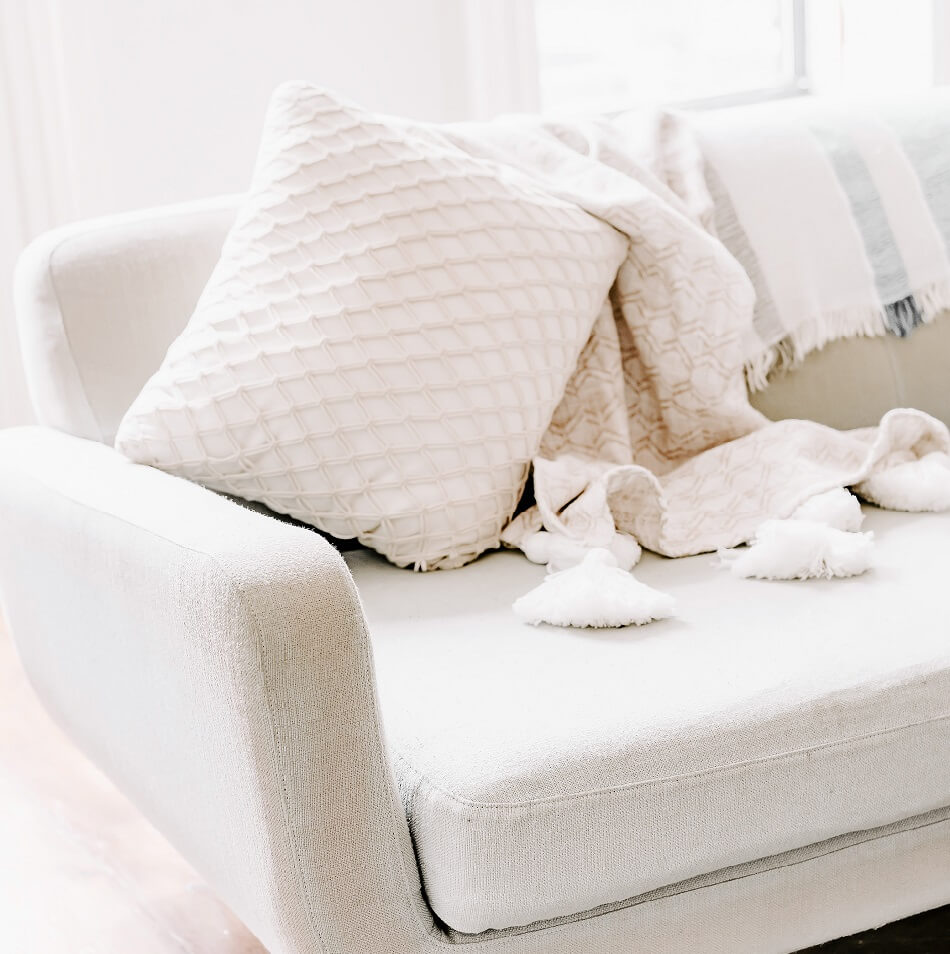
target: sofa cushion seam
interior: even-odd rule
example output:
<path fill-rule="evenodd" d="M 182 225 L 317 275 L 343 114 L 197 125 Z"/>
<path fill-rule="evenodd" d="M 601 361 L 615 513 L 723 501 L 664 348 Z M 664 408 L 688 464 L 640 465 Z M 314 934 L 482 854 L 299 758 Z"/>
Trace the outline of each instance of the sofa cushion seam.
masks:
<path fill-rule="evenodd" d="M 950 720 L 950 712 L 926 719 L 843 739 L 838 739 L 776 755 L 738 762 L 708 770 L 623 784 L 585 791 L 504 802 L 482 801 L 454 793 L 436 783 L 425 773 L 419 769 L 402 752 L 394 752 L 395 757 L 405 764 L 425 784 L 449 800 L 473 810 L 500 810 L 530 807 L 537 805 L 594 799 L 651 787 L 676 787 L 697 780 L 725 777 L 737 771 L 756 766 L 773 764 L 780 765 L 821 752 L 849 746 L 904 732 L 910 729 L 926 727 Z"/>
<path fill-rule="evenodd" d="M 460 945 L 484 944 L 516 937 L 567 928 L 575 924 L 615 914 L 657 901 L 661 901 L 779 871 L 818 861 L 836 854 L 876 842 L 941 825 L 950 824 L 950 816 L 892 831 L 875 834 L 798 859 L 761 868 L 757 870 L 664 893 L 663 887 L 648 893 L 649 897 L 642 894 L 607 905 L 605 911 L 595 908 L 559 918 L 517 928 L 495 930 L 487 937 L 455 931 L 451 935 L 453 943 Z"/>

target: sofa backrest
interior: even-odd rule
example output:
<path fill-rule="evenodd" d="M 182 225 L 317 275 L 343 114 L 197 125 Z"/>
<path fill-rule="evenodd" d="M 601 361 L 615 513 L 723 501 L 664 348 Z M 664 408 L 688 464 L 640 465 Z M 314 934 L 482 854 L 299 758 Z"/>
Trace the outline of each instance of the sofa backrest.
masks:
<path fill-rule="evenodd" d="M 80 223 L 42 235 L 23 253 L 16 273 L 16 306 L 22 351 L 33 404 L 40 422 L 88 439 L 112 443 L 120 419 L 187 321 L 218 256 L 238 202 L 234 196 Z M 950 423 L 950 320 L 939 320 L 904 339 L 889 337 L 852 339 L 835 343 L 808 358 L 801 367 L 778 377 L 752 400 L 770 418 L 805 417 L 842 428 L 873 425 L 888 408 L 915 405 Z"/>
<path fill-rule="evenodd" d="M 766 389 L 753 395 L 752 403 L 772 419 L 799 418 L 815 420 L 833 427 L 845 429 L 876 424 L 884 413 L 894 407 L 914 407 L 926 411 L 950 425 L 950 312 L 943 312 L 930 324 L 918 328 L 905 338 L 888 335 L 840 340 L 811 355 L 797 368 L 774 376 Z"/>

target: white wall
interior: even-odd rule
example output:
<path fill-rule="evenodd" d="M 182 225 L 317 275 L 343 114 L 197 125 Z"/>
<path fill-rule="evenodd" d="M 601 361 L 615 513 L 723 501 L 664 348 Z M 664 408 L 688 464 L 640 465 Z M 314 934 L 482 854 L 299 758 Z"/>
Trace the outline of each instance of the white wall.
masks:
<path fill-rule="evenodd" d="M 466 118 L 471 112 L 466 47 L 463 38 L 463 0 L 0 0 L 0 426 L 26 421 L 30 415 L 18 361 L 10 300 L 10 275 L 17 251 L 39 231 L 73 219 L 243 189 L 248 183 L 267 99 L 272 88 L 285 79 L 307 79 L 334 88 L 368 107 L 428 119 Z"/>

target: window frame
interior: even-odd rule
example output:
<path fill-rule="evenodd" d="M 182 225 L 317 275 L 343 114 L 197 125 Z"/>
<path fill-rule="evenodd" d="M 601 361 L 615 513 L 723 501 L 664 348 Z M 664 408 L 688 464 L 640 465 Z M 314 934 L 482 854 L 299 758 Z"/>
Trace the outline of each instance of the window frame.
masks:
<path fill-rule="evenodd" d="M 789 98 L 809 94 L 811 90 L 808 71 L 807 50 L 807 0 L 784 0 L 782 7 L 783 31 L 787 45 L 784 55 L 787 64 L 788 80 L 783 84 L 761 88 L 754 88 L 718 95 L 685 100 L 673 100 L 664 104 L 675 108 L 694 109 L 712 109 L 751 104 Z M 537 44 L 537 31 L 534 24 L 533 13 L 536 0 L 528 0 L 532 8 L 532 26 L 533 60 L 537 72 L 539 59 Z M 637 106 L 632 103 L 627 107 L 607 112 L 608 116 L 619 115 Z M 534 99 L 540 107 L 540 74 L 538 71 L 537 88 Z"/>
<path fill-rule="evenodd" d="M 812 91 L 808 70 L 806 8 L 807 0 L 786 0 L 783 15 L 786 19 L 786 27 L 788 47 L 785 54 L 788 58 L 791 76 L 788 82 L 778 86 L 746 90 L 715 96 L 675 102 L 669 105 L 689 109 L 712 109 L 753 104 L 807 95 Z"/>
<path fill-rule="evenodd" d="M 501 113 L 541 111 L 538 39 L 535 12 L 536 0 L 459 0 L 467 61 L 465 72 L 467 118 L 487 120 Z M 782 16 L 787 17 L 786 82 L 777 86 L 665 103 L 674 108 L 713 109 L 774 101 L 813 94 L 842 95 L 841 76 L 843 66 L 838 5 L 827 0 L 784 0 Z M 932 57 L 934 85 L 950 85 L 950 0 L 928 0 L 933 19 Z"/>

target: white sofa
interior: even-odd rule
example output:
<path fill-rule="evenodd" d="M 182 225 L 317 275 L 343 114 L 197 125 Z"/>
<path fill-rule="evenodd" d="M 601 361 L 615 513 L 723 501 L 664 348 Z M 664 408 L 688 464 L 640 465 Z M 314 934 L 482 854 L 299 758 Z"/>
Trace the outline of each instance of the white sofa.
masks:
<path fill-rule="evenodd" d="M 62 725 L 217 889 L 273 954 L 418 954 L 459 949 L 490 954 L 762 954 L 795 950 L 950 902 L 950 625 L 945 600 L 950 549 L 950 516 L 868 512 L 867 525 L 881 539 L 875 571 L 854 580 L 787 584 L 737 581 L 706 555 L 674 562 L 647 555 L 637 571 L 643 581 L 678 594 L 678 617 L 641 629 L 586 631 L 525 627 L 509 608 L 545 572 L 514 552 L 495 552 L 460 570 L 412 575 L 361 549 L 338 550 L 315 532 L 121 458 L 109 446 L 122 414 L 188 317 L 234 213 L 227 199 L 79 224 L 41 237 L 22 257 L 17 280 L 19 330 L 40 427 L 0 432 L 0 585 L 10 626 L 35 687 Z M 756 399 L 773 416 L 811 416 L 841 427 L 870 423 L 891 405 L 911 403 L 950 421 L 950 321 L 938 322 L 905 339 L 868 339 L 834 344 Z"/>

